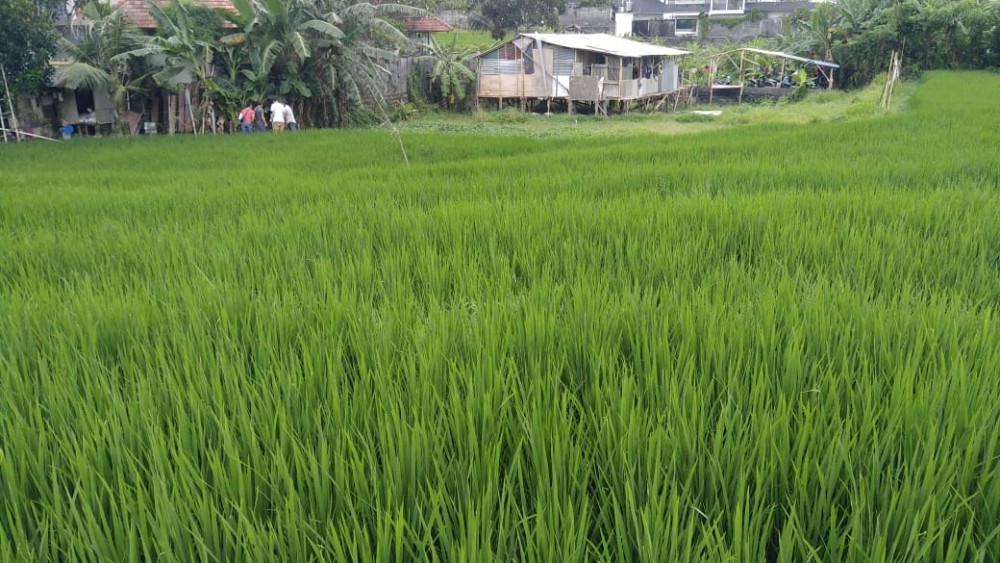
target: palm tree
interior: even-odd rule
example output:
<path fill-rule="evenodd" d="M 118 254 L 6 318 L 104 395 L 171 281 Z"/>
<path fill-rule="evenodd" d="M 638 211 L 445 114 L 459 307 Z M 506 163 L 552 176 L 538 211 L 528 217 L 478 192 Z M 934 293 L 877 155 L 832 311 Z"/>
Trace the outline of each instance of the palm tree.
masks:
<path fill-rule="evenodd" d="M 82 8 L 85 21 L 82 25 L 81 40 L 75 44 L 63 38 L 60 45 L 72 59 L 70 63 L 55 69 L 56 82 L 70 89 L 86 88 L 92 90 L 106 89 L 120 117 L 128 110 L 130 94 L 145 92 L 144 82 L 147 75 L 143 72 L 141 59 L 129 53 L 143 45 L 144 38 L 140 31 L 128 18 L 124 11 L 103 3 L 89 2 Z"/>

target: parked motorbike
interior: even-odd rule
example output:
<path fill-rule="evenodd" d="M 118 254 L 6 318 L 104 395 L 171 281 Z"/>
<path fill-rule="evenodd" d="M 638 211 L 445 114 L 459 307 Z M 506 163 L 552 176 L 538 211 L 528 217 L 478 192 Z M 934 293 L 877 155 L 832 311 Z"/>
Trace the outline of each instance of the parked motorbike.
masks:
<path fill-rule="evenodd" d="M 779 82 L 775 79 L 765 75 L 760 75 L 762 76 L 750 77 L 747 81 L 747 86 L 757 88 L 766 87 L 778 87 Z"/>

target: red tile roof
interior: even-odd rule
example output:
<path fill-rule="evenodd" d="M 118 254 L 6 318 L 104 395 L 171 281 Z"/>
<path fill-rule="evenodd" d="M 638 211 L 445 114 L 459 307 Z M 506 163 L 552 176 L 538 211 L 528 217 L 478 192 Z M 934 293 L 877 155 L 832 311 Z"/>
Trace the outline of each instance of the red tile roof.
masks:
<path fill-rule="evenodd" d="M 125 11 L 130 19 L 139 27 L 143 29 L 154 29 L 157 27 L 154 19 L 150 14 L 147 6 L 145 0 L 119 0 L 117 7 Z M 235 13 L 236 11 L 230 0 L 192 0 L 197 3 L 212 8 L 221 8 Z M 154 0 L 157 5 L 164 5 L 167 0 Z M 234 26 L 229 22 L 225 22 L 226 27 Z"/>
<path fill-rule="evenodd" d="M 428 16 L 424 17 L 404 17 L 404 25 L 406 30 L 416 32 L 443 32 L 452 31 L 454 28 L 442 19 L 436 16 Z"/>

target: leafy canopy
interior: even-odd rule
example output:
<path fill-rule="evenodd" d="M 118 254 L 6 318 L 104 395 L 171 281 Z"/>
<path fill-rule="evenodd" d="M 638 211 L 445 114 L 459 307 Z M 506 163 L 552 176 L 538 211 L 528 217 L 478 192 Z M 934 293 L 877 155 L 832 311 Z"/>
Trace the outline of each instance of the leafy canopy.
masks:
<path fill-rule="evenodd" d="M 47 62 L 54 52 L 58 35 L 50 17 L 39 9 L 32 0 L 0 0 L 0 63 L 3 67 L 12 88 L 19 91 L 36 91 L 44 86 L 51 70 Z"/>
<path fill-rule="evenodd" d="M 490 31 L 493 38 L 498 40 L 502 39 L 507 32 L 533 26 L 554 27 L 558 25 L 558 16 L 566 10 L 566 0 L 470 0 L 470 8 L 476 11 L 480 20 Z"/>

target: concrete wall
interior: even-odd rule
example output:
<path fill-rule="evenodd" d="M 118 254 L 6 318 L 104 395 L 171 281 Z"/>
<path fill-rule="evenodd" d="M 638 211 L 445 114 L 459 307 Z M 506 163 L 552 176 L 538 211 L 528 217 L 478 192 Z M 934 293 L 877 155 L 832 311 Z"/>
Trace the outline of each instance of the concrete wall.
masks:
<path fill-rule="evenodd" d="M 783 22 L 784 14 L 766 18 L 762 20 L 753 22 L 745 22 L 731 28 L 717 24 L 711 26 L 706 39 L 711 42 L 744 42 L 759 37 L 775 37 L 783 33 Z"/>
<path fill-rule="evenodd" d="M 599 33 L 608 32 L 612 29 L 611 8 L 595 8 L 591 7 L 581 8 L 570 7 L 565 14 L 560 16 L 559 23 L 561 27 L 578 26 L 585 32 Z M 451 25 L 457 28 L 467 29 L 471 27 L 469 13 L 464 10 L 441 10 L 436 12 L 439 17 Z"/>
<path fill-rule="evenodd" d="M 610 32 L 613 28 L 612 15 L 612 11 L 610 7 L 600 8 L 591 7 L 577 8 L 570 7 L 559 19 L 560 26 L 564 28 L 572 26 L 579 27 L 583 32 L 594 33 Z"/>
<path fill-rule="evenodd" d="M 776 37 L 784 32 L 783 19 L 789 14 L 783 13 L 770 13 L 767 18 L 759 21 L 742 23 L 731 28 L 718 24 L 712 24 L 706 34 L 690 34 L 675 36 L 673 20 L 654 20 L 641 24 L 644 29 L 648 25 L 650 35 L 662 37 L 671 45 L 681 45 L 694 41 L 706 41 L 711 43 L 744 42 L 757 37 Z M 587 33 L 615 33 L 615 25 L 611 8 L 570 8 L 558 20 L 563 28 L 574 26 Z M 468 12 L 463 10 L 443 10 L 438 12 L 438 16 L 457 28 L 468 28 L 470 24 Z"/>

